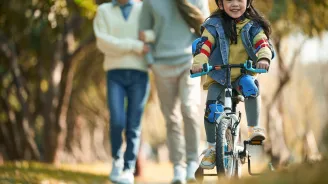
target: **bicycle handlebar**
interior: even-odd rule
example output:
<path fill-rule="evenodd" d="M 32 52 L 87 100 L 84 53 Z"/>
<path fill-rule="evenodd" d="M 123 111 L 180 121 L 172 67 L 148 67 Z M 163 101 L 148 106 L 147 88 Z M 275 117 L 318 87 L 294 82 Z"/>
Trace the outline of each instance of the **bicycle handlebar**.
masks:
<path fill-rule="evenodd" d="M 212 66 L 207 63 L 204 63 L 203 66 L 202 72 L 196 73 L 192 73 L 191 69 L 190 72 L 191 74 L 190 77 L 193 78 L 205 75 L 211 71 L 214 70 L 220 70 L 226 68 L 242 68 L 247 70 L 248 71 L 256 73 L 267 73 L 267 70 L 265 69 L 257 69 L 252 67 L 252 62 L 251 60 L 247 60 L 245 63 L 241 64 L 234 64 L 220 65 L 216 65 Z"/>

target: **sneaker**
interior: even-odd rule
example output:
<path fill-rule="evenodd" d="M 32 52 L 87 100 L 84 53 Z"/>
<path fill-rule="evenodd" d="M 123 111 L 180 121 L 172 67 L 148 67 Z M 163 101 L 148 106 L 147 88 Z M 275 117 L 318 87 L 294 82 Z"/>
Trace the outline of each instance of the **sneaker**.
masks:
<path fill-rule="evenodd" d="M 202 154 L 205 156 L 202 159 L 200 166 L 204 169 L 212 169 L 214 168 L 216 164 L 216 160 L 215 149 L 214 147 L 210 147 L 205 150 L 204 150 Z"/>
<path fill-rule="evenodd" d="M 189 162 L 187 165 L 187 175 L 186 177 L 187 183 L 195 183 L 197 182 L 195 177 L 195 173 L 199 166 L 199 164 L 195 161 L 191 161 L 193 162 Z"/>
<path fill-rule="evenodd" d="M 172 184 L 185 184 L 186 180 L 185 182 L 186 178 L 186 171 L 184 167 L 180 165 L 175 165 L 174 168 L 174 177 L 171 183 Z"/>
<path fill-rule="evenodd" d="M 124 170 L 119 178 L 119 182 L 117 183 L 122 184 L 134 184 L 134 170 L 130 169 L 126 169 L 128 170 Z"/>
<path fill-rule="evenodd" d="M 264 130 L 263 128 L 255 127 L 249 127 L 248 135 L 249 139 L 250 140 L 254 141 L 256 140 L 261 141 L 265 140 L 265 135 Z"/>
<path fill-rule="evenodd" d="M 123 160 L 119 159 L 113 159 L 112 164 L 112 168 L 111 172 L 109 176 L 109 180 L 113 182 L 118 182 L 123 169 Z"/>

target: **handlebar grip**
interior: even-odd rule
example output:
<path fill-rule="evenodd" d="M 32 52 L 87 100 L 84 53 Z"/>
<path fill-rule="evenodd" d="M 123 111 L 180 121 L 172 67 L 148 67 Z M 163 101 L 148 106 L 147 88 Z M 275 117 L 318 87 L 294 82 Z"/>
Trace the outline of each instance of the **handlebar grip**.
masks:
<path fill-rule="evenodd" d="M 204 63 L 203 66 L 203 71 L 199 73 L 192 73 L 191 69 L 190 72 L 191 74 L 190 77 L 193 78 L 205 75 L 214 68 L 207 63 Z"/>
<path fill-rule="evenodd" d="M 252 67 L 252 61 L 251 60 L 247 60 L 244 64 L 244 68 L 249 71 L 256 73 L 267 73 L 267 70 L 265 69 L 257 69 Z"/>
<path fill-rule="evenodd" d="M 256 73 L 267 73 L 267 70 L 265 69 L 256 69 L 253 68 L 249 69 L 246 70 Z"/>
<path fill-rule="evenodd" d="M 191 77 L 192 78 L 193 78 L 205 75 L 208 73 L 206 72 L 201 72 L 199 73 L 195 73 L 190 75 Z"/>

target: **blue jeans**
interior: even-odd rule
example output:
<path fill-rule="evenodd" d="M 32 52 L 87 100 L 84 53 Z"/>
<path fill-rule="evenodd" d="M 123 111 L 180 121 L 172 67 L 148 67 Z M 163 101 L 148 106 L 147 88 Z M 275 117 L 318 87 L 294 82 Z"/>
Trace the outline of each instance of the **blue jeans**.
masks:
<path fill-rule="evenodd" d="M 148 73 L 136 70 L 124 69 L 118 69 L 114 70 L 107 71 L 107 95 L 110 114 L 110 133 L 112 157 L 115 159 L 121 158 L 122 133 L 124 129 L 127 143 L 126 150 L 124 154 L 124 169 L 134 169 L 137 156 L 139 149 L 141 128 L 141 119 L 148 96 L 149 90 L 149 82 Z"/>

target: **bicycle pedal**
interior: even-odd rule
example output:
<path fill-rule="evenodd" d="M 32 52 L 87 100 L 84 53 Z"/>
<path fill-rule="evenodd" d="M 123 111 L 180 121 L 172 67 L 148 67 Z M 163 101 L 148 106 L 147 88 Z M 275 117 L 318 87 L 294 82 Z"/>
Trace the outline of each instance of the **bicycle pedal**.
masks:
<path fill-rule="evenodd" d="M 251 145 L 262 145 L 263 144 L 263 140 L 250 140 L 248 144 Z"/>

